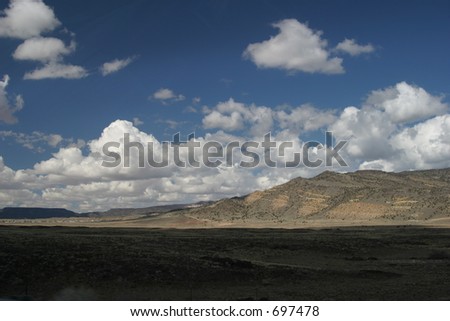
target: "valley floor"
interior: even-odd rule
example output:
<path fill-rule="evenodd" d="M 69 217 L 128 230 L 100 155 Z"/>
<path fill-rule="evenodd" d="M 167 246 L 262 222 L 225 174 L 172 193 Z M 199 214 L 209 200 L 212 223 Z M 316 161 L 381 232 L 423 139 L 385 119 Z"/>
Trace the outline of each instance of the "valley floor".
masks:
<path fill-rule="evenodd" d="M 238 229 L 232 228 L 210 229 L 162 229 L 0 226 L 0 298 L 9 299 L 54 300 L 258 300 L 450 300 L 450 229 L 418 226 L 389 226 L 300 229 Z"/>

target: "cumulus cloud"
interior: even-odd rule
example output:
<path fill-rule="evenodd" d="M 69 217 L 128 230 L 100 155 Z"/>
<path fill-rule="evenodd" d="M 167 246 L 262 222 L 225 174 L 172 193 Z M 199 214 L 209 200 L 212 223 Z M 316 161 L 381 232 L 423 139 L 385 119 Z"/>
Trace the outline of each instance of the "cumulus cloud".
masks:
<path fill-rule="evenodd" d="M 325 111 L 318 109 L 313 106 L 306 104 L 308 105 L 303 105 L 296 108 L 291 108 L 287 111 L 283 110 L 275 112 L 275 119 L 279 122 L 281 129 L 288 129 L 295 132 L 299 133 L 302 131 L 313 131 L 318 129 L 323 128 L 332 123 L 336 120 L 335 111 L 333 110 L 325 110 Z"/>
<path fill-rule="evenodd" d="M 100 72 L 101 72 L 103 76 L 106 76 L 119 71 L 123 69 L 133 62 L 136 58 L 134 55 L 133 57 L 129 57 L 125 59 L 116 59 L 109 62 L 105 62 L 100 68 Z"/>
<path fill-rule="evenodd" d="M 88 73 L 86 69 L 80 66 L 63 63 L 63 57 L 75 51 L 76 47 L 76 43 L 72 39 L 71 44 L 67 46 L 59 39 L 51 37 L 35 37 L 26 40 L 20 45 L 17 48 L 13 54 L 14 59 L 19 60 L 26 60 L 37 61 L 43 64 L 43 65 L 30 72 L 28 72 L 24 75 L 24 79 L 29 80 L 54 79 L 58 78 L 69 79 L 79 79 L 88 76 Z"/>
<path fill-rule="evenodd" d="M 59 78 L 68 79 L 78 79 L 83 78 L 88 76 L 88 73 L 86 69 L 80 66 L 75 65 L 50 62 L 42 67 L 36 69 L 30 72 L 28 72 L 24 75 L 24 79 L 29 80 L 55 79 Z"/>
<path fill-rule="evenodd" d="M 166 104 L 169 102 L 176 102 L 185 100 L 185 96 L 181 94 L 176 94 L 173 90 L 166 88 L 162 88 L 153 93 L 153 95 L 149 98 L 152 98 L 160 101 Z"/>
<path fill-rule="evenodd" d="M 387 115 L 381 111 L 369 108 L 364 108 L 360 109 L 352 106 L 344 109 L 337 120 L 328 127 L 338 139 L 349 141 L 346 151 L 350 159 L 357 162 L 360 160 L 372 160 L 387 157 L 391 154 L 392 150 L 390 145 L 389 138 L 396 128 Z"/>
<path fill-rule="evenodd" d="M 275 68 L 287 70 L 291 72 L 300 71 L 310 73 L 339 74 L 345 72 L 342 65 L 343 59 L 336 57 L 330 57 L 330 53 L 327 48 L 327 41 L 322 38 L 322 32 L 310 29 L 307 25 L 300 22 L 295 19 L 286 19 L 273 24 L 273 27 L 279 29 L 279 33 L 269 39 L 259 43 L 249 44 L 243 54 L 245 58 L 249 59 L 253 62 L 260 68 Z"/>
<path fill-rule="evenodd" d="M 13 124 L 17 122 L 17 119 L 14 114 L 22 109 L 24 105 L 24 101 L 21 95 L 17 95 L 13 100 L 13 102 L 11 102 L 7 92 L 6 93 L 6 88 L 8 85 L 10 78 L 8 75 L 5 75 L 0 83 L 0 121 L 9 124 Z"/>
<path fill-rule="evenodd" d="M 444 168 L 450 166 L 450 130 L 450 114 L 435 117 L 411 127 L 404 128 L 399 132 L 390 137 L 390 143 L 393 150 L 391 156 L 371 161 L 364 161 L 360 166 L 361 169 L 377 169 L 387 171 L 395 171 L 421 169 Z"/>
<path fill-rule="evenodd" d="M 210 169 L 205 169 L 178 168 L 171 165 L 167 168 L 154 169 L 148 166 L 141 168 L 137 166 L 137 149 L 131 152 L 130 161 L 132 166 L 128 167 L 108 168 L 101 166 L 103 144 L 110 142 L 117 142 L 122 143 L 116 150 L 123 155 L 123 134 L 128 133 L 132 142 L 153 143 L 155 153 L 160 153 L 161 144 L 153 136 L 140 131 L 129 122 L 120 120 L 110 123 L 99 138 L 89 142 L 89 154 L 84 156 L 80 149 L 75 147 L 62 148 L 49 159 L 36 164 L 32 170 L 28 170 L 28 174 L 40 179 L 42 202 L 57 204 L 72 202 L 71 207 L 87 210 L 100 209 L 122 205 L 135 206 L 171 202 L 187 202 L 229 195 L 236 196 L 235 181 L 239 181 L 242 186 L 239 190 L 248 192 L 256 187 L 250 178 L 252 174 L 236 168 Z M 8 173 L 8 182 L 18 182 L 17 173 Z M 182 159 L 186 162 L 187 155 L 184 150 L 181 154 Z M 5 180 L 0 184 L 7 184 Z"/>
<path fill-rule="evenodd" d="M 336 122 L 328 127 L 338 139 L 344 139 L 349 141 L 345 151 L 347 158 L 351 160 L 356 167 L 362 169 L 379 169 L 387 171 L 394 171 L 450 167 L 449 155 L 450 149 L 450 117 L 448 113 L 448 105 L 442 101 L 443 96 L 433 96 L 422 88 L 402 82 L 390 87 L 374 91 L 369 96 L 362 108 L 352 107 L 345 108 Z"/>
<path fill-rule="evenodd" d="M 205 110 L 206 114 L 203 120 L 203 124 L 204 128 L 209 129 L 213 128 L 228 131 L 234 131 L 245 130 L 253 136 L 262 136 L 270 131 L 275 127 L 281 130 L 287 130 L 299 134 L 303 131 L 313 131 L 325 127 L 333 122 L 336 118 L 335 111 L 331 110 L 322 111 L 310 105 L 303 105 L 295 108 L 288 106 L 283 110 L 277 111 L 265 106 L 247 105 L 235 101 L 231 97 L 228 101 L 220 103 L 212 109 Z"/>
<path fill-rule="evenodd" d="M 219 103 L 214 109 L 207 111 L 207 115 L 203 119 L 203 126 L 207 129 L 221 129 L 227 131 L 234 131 L 241 130 L 245 128 L 249 128 L 249 132 L 254 136 L 263 135 L 271 129 L 273 122 L 272 110 L 269 107 L 252 105 L 248 106 L 242 103 L 236 102 L 231 97 L 228 101 Z"/>
<path fill-rule="evenodd" d="M 399 133 L 392 137 L 392 145 L 401 152 L 396 153 L 396 157 L 392 157 L 389 162 L 394 170 L 400 169 L 415 169 L 420 168 L 424 169 L 431 168 L 441 168 L 450 166 L 450 114 L 438 116 L 417 124 L 410 128 L 405 128 Z"/>
<path fill-rule="evenodd" d="M 207 115 L 203 118 L 203 126 L 207 129 L 213 128 L 226 130 L 231 131 L 239 130 L 244 128 L 244 119 L 243 112 L 245 112 L 245 108 L 244 104 L 240 103 L 236 103 L 232 98 L 226 102 L 219 103 L 216 110 L 213 110 Z"/>
<path fill-rule="evenodd" d="M 380 109 L 385 111 L 389 115 L 391 120 L 395 122 L 411 122 L 425 119 L 431 116 L 439 115 L 445 113 L 448 109 L 448 104 L 442 102 L 443 98 L 442 96 L 434 96 L 429 94 L 422 88 L 404 82 L 400 82 L 394 86 L 385 89 L 373 91 L 367 99 L 366 103 Z"/>
<path fill-rule="evenodd" d="M 43 63 L 51 61 L 57 61 L 61 60 L 63 56 L 72 53 L 76 48 L 76 44 L 73 40 L 70 45 L 66 46 L 63 41 L 59 39 L 51 37 L 36 37 L 25 40 L 21 45 L 19 45 L 13 54 L 13 58 L 17 60 L 31 60 L 43 62 Z"/>
<path fill-rule="evenodd" d="M 358 45 L 354 39 L 345 39 L 345 40 L 341 42 L 336 46 L 335 50 L 349 54 L 352 56 L 357 56 L 362 54 L 366 54 L 374 52 L 375 50 L 374 46 L 370 44 L 364 45 Z"/>
<path fill-rule="evenodd" d="M 22 171 L 15 171 L 6 165 L 2 156 L 0 156 L 0 202 L 6 206 L 11 205 L 15 205 L 17 201 L 21 201 L 29 197 L 30 203 L 34 200 L 38 199 L 38 195 L 37 195 L 30 190 L 24 188 L 23 182 L 31 181 L 33 185 L 36 180 L 36 177 L 32 175 L 28 175 Z"/>
<path fill-rule="evenodd" d="M 38 36 L 46 32 L 52 31 L 61 24 L 54 14 L 53 9 L 49 7 L 40 0 L 11 0 L 8 8 L 5 9 L 0 15 L 0 37 L 6 37 L 24 39 Z"/>
<path fill-rule="evenodd" d="M 89 73 L 83 67 L 75 65 L 67 64 L 63 63 L 63 56 L 67 55 L 75 51 L 76 47 L 76 43 L 72 39 L 71 44 L 67 46 L 59 39 L 51 37 L 35 37 L 26 40 L 20 45 L 17 48 L 13 54 L 14 59 L 19 60 L 28 60 L 41 62 L 43 66 L 25 74 L 23 79 L 35 80 L 60 78 L 69 79 L 78 79 L 86 77 Z"/>
<path fill-rule="evenodd" d="M 153 143 L 155 155 L 161 155 L 161 143 L 152 136 L 139 130 L 130 122 L 117 120 L 104 129 L 100 137 L 88 142 L 88 153 L 84 154 L 80 148 L 74 146 L 63 147 L 50 158 L 38 163 L 31 169 L 15 171 L 1 163 L 0 170 L 0 190 L 14 198 L 13 205 L 30 206 L 62 206 L 77 210 L 100 210 L 111 207 L 130 206 L 145 206 L 175 202 L 189 202 L 235 196 L 248 193 L 258 188 L 270 186 L 285 180 L 275 175 L 260 180 L 257 173 L 235 166 L 221 166 L 217 168 L 182 168 L 174 166 L 172 157 L 169 161 L 169 166 L 165 168 L 156 168 L 146 165 L 140 168 L 138 162 L 138 148 L 132 148 L 129 159 L 131 167 L 120 166 L 115 168 L 108 168 L 101 165 L 106 156 L 102 154 L 104 143 L 116 142 L 121 144 L 114 151 L 124 156 L 124 133 L 129 133 L 131 142 Z M 195 139 L 202 145 L 211 139 L 227 142 L 231 139 L 243 140 L 243 138 L 219 132 Z M 181 159 L 186 162 L 188 158 L 186 148 L 180 152 Z M 195 156 L 202 158 L 201 152 Z M 149 155 L 145 151 L 145 159 Z M 22 192 L 27 191 L 27 196 Z M 17 193 L 20 189 L 22 194 Z"/>

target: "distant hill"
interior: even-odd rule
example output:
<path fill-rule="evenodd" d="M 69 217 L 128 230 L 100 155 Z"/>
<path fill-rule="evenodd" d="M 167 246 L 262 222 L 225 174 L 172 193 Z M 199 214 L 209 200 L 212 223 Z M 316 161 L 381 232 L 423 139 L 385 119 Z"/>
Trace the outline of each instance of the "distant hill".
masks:
<path fill-rule="evenodd" d="M 80 215 L 74 212 L 61 208 L 43 208 L 21 207 L 6 207 L 0 210 L 0 219 L 23 219 L 54 218 L 58 218 L 79 217 Z"/>
<path fill-rule="evenodd" d="M 450 217 L 450 169 L 415 171 L 396 173 L 389 173 L 378 171 L 361 171 L 343 174 L 332 172 L 325 172 L 311 179 L 297 178 L 283 184 L 264 191 L 258 191 L 245 196 L 222 200 L 210 205 L 182 212 L 187 216 L 199 220 L 217 222 L 240 223 L 266 222 L 271 224 L 293 222 L 318 219 L 351 220 L 367 221 L 381 219 L 386 220 L 425 220 L 437 218 Z"/>
<path fill-rule="evenodd" d="M 185 204 L 175 204 L 155 206 L 142 208 L 115 208 L 102 212 L 96 212 L 86 213 L 86 215 L 93 217 L 117 217 L 135 215 L 153 215 L 175 211 L 185 209 L 195 208 L 200 207 L 206 205 L 212 204 L 214 202 L 197 202 L 199 203 Z"/>
<path fill-rule="evenodd" d="M 86 217 L 98 217 L 102 218 L 115 217 L 124 217 L 137 215 L 142 216 L 152 216 L 173 211 L 199 207 L 205 205 L 211 204 L 213 202 L 197 202 L 199 203 L 187 204 L 176 204 L 157 206 L 142 208 L 117 208 L 102 212 L 97 212 L 83 213 L 79 214 L 63 208 L 51 208 L 17 207 L 6 207 L 0 210 L 0 219 L 34 219 L 57 218 Z"/>

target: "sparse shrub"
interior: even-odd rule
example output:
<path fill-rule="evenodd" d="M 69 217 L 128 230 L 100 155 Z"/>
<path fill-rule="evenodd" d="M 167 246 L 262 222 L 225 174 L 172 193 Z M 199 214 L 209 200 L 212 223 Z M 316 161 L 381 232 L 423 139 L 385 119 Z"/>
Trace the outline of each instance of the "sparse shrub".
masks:
<path fill-rule="evenodd" d="M 443 250 L 433 250 L 428 257 L 429 260 L 450 260 L 450 255 L 447 251 Z"/>

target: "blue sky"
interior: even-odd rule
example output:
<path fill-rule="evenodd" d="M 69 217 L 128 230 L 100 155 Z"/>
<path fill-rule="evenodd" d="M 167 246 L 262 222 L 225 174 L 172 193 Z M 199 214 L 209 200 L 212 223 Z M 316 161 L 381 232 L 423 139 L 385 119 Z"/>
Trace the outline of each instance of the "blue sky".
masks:
<path fill-rule="evenodd" d="M 17 0 L 0 2 L 0 10 L 4 10 L 0 21 L 0 74 L 10 78 L 3 90 L 0 111 L 0 155 L 6 168 L 12 172 L 3 178 L 3 204 L 27 205 L 11 186 L 30 192 L 39 204 L 83 208 L 76 200 L 67 203 L 45 199 L 51 188 L 76 188 L 77 182 L 62 179 L 55 183 L 28 183 L 21 180 L 19 173 L 30 175 L 29 180 L 51 180 L 51 173 L 36 169 L 36 163 L 50 162 L 61 149 L 79 148 L 85 158 L 93 152 L 88 142 L 100 139 L 103 130 L 118 120 L 134 121 L 134 127 L 162 142 L 178 131 L 186 135 L 194 131 L 201 137 L 223 131 L 241 138 L 256 138 L 247 130 L 255 125 L 255 117 L 233 105 L 242 121 L 233 128 L 220 122 L 227 122 L 229 115 L 218 107 L 221 102 L 243 103 L 244 108 L 264 106 L 272 110 L 273 133 L 289 132 L 295 140 L 320 139 L 324 131 L 334 129 L 340 138 L 355 138 L 348 152 L 353 161 L 351 169 L 376 168 L 390 170 L 447 167 L 448 141 L 442 138 L 433 146 L 439 157 L 431 160 L 425 157 L 427 150 L 418 150 L 416 155 L 404 154 L 418 143 L 417 135 L 404 136 L 412 130 L 424 133 L 421 142 L 435 142 L 437 138 L 430 134 L 429 125 L 446 128 L 450 87 L 450 2 L 446 1 L 108 1 L 77 2 L 65 0 Z M 235 193 L 240 194 L 256 189 L 269 187 L 296 176 L 310 176 L 315 172 L 303 169 L 288 174 L 280 172 L 267 173 L 268 184 L 251 185 Z M 30 75 L 33 71 L 50 66 L 59 70 L 70 65 L 78 69 L 69 76 L 49 76 L 45 73 Z M 18 17 L 13 9 L 22 5 L 32 17 L 42 15 L 42 22 Z M 388 133 L 372 143 L 357 126 L 373 126 L 370 137 L 375 137 L 379 131 Z M 212 195 L 202 192 L 188 197 L 195 200 L 228 196 L 221 192 Z M 135 204 L 146 205 L 165 200 L 158 196 L 154 199 L 139 198 Z M 321 60 L 308 55 L 302 48 L 319 51 L 327 56 Z M 295 116 L 320 120 L 318 126 L 307 126 L 304 119 L 296 120 Z M 115 60 L 116 68 L 104 74 L 100 67 Z M 286 111 L 293 124 L 281 121 L 280 110 Z M 379 153 L 366 153 L 367 146 L 379 146 Z M 105 204 L 85 203 L 84 208 L 98 208 Z M 174 196 L 172 201 L 185 201 L 186 196 Z M 96 184 L 97 180 L 81 180 L 85 184 Z M 17 97 L 24 101 L 18 109 Z M 156 195 L 168 195 L 166 191 L 158 191 Z M 116 182 L 102 177 L 98 181 Z M 411 105 L 411 96 L 419 103 Z M 312 108 L 305 112 L 305 104 Z M 353 105 L 357 110 L 345 109 Z M 60 175 L 67 178 L 63 169 Z M 392 126 L 383 127 L 388 121 Z"/>

